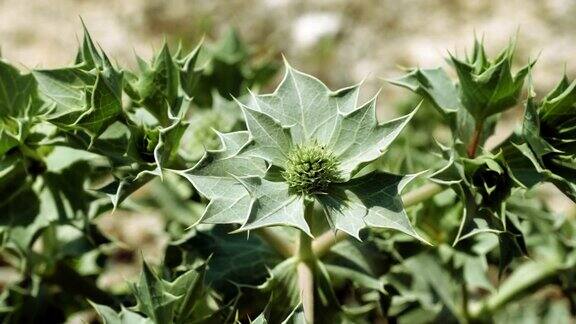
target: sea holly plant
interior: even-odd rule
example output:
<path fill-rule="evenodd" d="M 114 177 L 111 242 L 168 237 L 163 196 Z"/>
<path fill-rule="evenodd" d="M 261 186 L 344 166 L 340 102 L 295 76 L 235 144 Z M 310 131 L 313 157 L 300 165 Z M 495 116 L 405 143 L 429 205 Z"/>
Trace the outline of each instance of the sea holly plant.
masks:
<path fill-rule="evenodd" d="M 249 230 L 267 226 L 284 225 L 295 227 L 302 232 L 300 242 L 300 257 L 303 262 L 310 262 L 310 238 L 315 230 L 314 223 L 327 223 L 334 230 L 343 231 L 359 239 L 360 230 L 366 227 L 377 227 L 398 230 L 420 239 L 406 215 L 398 193 L 413 177 L 374 171 L 357 176 L 364 166 L 381 155 L 398 135 L 415 112 L 382 124 L 376 120 L 376 97 L 361 105 L 357 105 L 359 85 L 332 91 L 317 79 L 294 69 L 286 62 L 284 78 L 273 94 L 254 95 L 247 105 L 240 103 L 248 131 L 222 135 L 223 150 L 209 151 L 194 168 L 177 172 L 190 180 L 200 192 L 211 200 L 200 222 L 241 224 L 240 230 Z M 217 190 L 225 182 L 229 190 Z M 316 203 L 323 212 L 315 212 Z M 305 309 L 313 305 L 304 304 Z"/>
<path fill-rule="evenodd" d="M 143 323 L 430 323 L 569 322 L 576 316 L 574 180 L 576 84 L 566 76 L 550 92 L 523 86 L 534 62 L 517 66 L 513 42 L 493 59 L 478 40 L 468 57 L 449 56 L 455 79 L 441 68 L 413 69 L 393 83 L 415 92 L 399 105 L 377 103 L 376 97 L 359 103 L 361 83 L 335 91 L 284 61 L 284 75 L 274 89 L 275 55 L 253 50 L 234 30 L 218 41 L 207 40 L 192 48 L 164 44 L 150 59 L 136 58 L 133 70 L 113 62 L 84 27 L 84 37 L 70 66 L 26 70 L 0 59 L 0 298 L 0 320 L 4 323 L 64 322 Z M 509 136 L 487 142 L 507 109 L 524 110 L 524 118 Z M 379 108 L 400 117 L 384 122 L 377 119 Z M 540 183 L 550 182 L 560 191 L 540 191 Z M 566 195 L 566 212 L 552 209 Z"/>
<path fill-rule="evenodd" d="M 223 134 L 223 150 L 207 152 L 206 156 L 192 169 L 177 172 L 188 178 L 200 192 L 212 200 L 201 221 L 218 220 L 223 223 L 241 223 L 240 230 L 248 230 L 270 225 L 286 225 L 295 227 L 312 237 L 311 215 L 305 215 L 306 207 L 318 203 L 328 224 L 334 228 L 359 238 L 360 230 L 367 226 L 391 228 L 419 237 L 410 224 L 398 195 L 401 190 L 414 176 L 405 176 L 376 172 L 370 172 L 358 177 L 354 177 L 368 163 L 381 155 L 411 118 L 412 114 L 381 124 L 376 121 L 376 98 L 357 107 L 358 85 L 333 92 L 318 80 L 294 69 L 286 63 L 284 79 L 272 95 L 254 95 L 248 104 L 241 104 L 248 131 L 239 133 Z M 215 185 L 223 181 L 228 181 L 238 189 L 228 192 L 219 190 L 214 194 Z M 229 209 L 221 205 L 226 202 L 233 204 Z M 259 164 L 260 168 L 252 167 Z"/>

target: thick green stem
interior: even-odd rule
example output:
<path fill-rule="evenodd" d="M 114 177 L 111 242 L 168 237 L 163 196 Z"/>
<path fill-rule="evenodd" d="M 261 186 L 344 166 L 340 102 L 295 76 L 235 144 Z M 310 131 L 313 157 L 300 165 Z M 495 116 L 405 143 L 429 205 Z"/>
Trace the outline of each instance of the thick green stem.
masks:
<path fill-rule="evenodd" d="M 436 183 L 429 183 L 413 190 L 407 193 L 402 196 L 402 200 L 405 207 L 409 207 L 420 203 L 427 200 L 446 189 L 447 188 Z"/>
<path fill-rule="evenodd" d="M 295 251 L 294 247 L 282 237 L 269 228 L 261 228 L 255 231 L 257 235 L 282 256 L 288 258 L 294 255 Z"/>
<path fill-rule="evenodd" d="M 512 301 L 517 300 L 551 280 L 558 275 L 558 271 L 562 269 L 552 261 L 541 261 L 524 264 L 522 268 L 517 269 L 504 283 L 497 292 L 485 299 L 483 303 L 478 307 L 470 312 L 470 317 L 476 320 L 480 320 L 491 317 L 494 313 Z"/>
<path fill-rule="evenodd" d="M 310 236 L 304 232 L 300 232 L 300 237 L 297 255 L 299 262 L 297 268 L 298 284 L 306 322 L 310 324 L 314 323 L 314 276 L 313 267 L 315 260 L 315 256 L 312 247 L 312 240 Z M 312 219 L 314 211 L 313 203 L 307 203 L 305 210 L 305 219 L 308 221 Z"/>
<path fill-rule="evenodd" d="M 473 158 L 476 156 L 476 152 L 482 135 L 483 127 L 483 120 L 479 120 L 476 125 L 473 136 L 467 148 L 467 153 L 469 158 Z"/>

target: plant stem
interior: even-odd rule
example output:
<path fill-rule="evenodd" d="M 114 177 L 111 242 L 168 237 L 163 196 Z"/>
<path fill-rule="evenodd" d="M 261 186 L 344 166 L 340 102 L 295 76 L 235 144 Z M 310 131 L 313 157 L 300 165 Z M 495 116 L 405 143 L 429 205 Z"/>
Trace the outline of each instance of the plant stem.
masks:
<path fill-rule="evenodd" d="M 402 196 L 402 198 L 405 207 L 413 206 L 432 197 L 446 189 L 447 188 L 435 183 L 428 183 Z M 314 254 L 319 258 L 325 255 L 333 246 L 349 237 L 345 232 L 341 232 L 327 231 L 314 240 L 312 245 Z"/>
<path fill-rule="evenodd" d="M 475 310 L 470 312 L 470 319 L 481 320 L 490 316 L 510 302 L 523 297 L 531 291 L 538 288 L 543 284 L 556 277 L 561 267 L 553 261 L 540 261 L 542 262 L 524 265 L 523 269 L 517 269 L 500 288 L 496 293 L 486 298 L 484 302 Z"/>
<path fill-rule="evenodd" d="M 445 190 L 447 188 L 436 183 L 431 182 L 415 189 L 407 193 L 402 196 L 402 200 L 405 207 L 409 207 L 420 203 L 428 199 Z"/>
<path fill-rule="evenodd" d="M 474 132 L 473 136 L 468 146 L 467 150 L 468 156 L 469 158 L 473 158 L 476 156 L 476 152 L 479 144 L 480 138 L 482 134 L 483 128 L 483 124 L 484 124 L 483 120 L 481 120 L 477 122 Z"/>
<path fill-rule="evenodd" d="M 286 239 L 275 233 L 272 229 L 268 228 L 261 228 L 255 231 L 257 235 L 282 256 L 288 258 L 294 255 L 295 251 L 294 247 L 290 243 L 286 242 Z"/>
<path fill-rule="evenodd" d="M 297 272 L 299 289 L 304 311 L 304 316 L 306 323 L 310 324 L 314 324 L 314 288 L 313 273 L 311 269 L 308 264 L 302 262 L 297 265 Z"/>
<path fill-rule="evenodd" d="M 301 230 L 297 257 L 298 257 L 297 273 L 299 290 L 304 312 L 304 317 L 307 324 L 313 324 L 314 320 L 314 280 L 313 265 L 315 261 L 315 256 L 312 249 L 312 240 L 310 236 Z M 307 203 L 305 209 L 305 218 L 308 222 L 313 216 L 314 210 L 313 203 Z"/>

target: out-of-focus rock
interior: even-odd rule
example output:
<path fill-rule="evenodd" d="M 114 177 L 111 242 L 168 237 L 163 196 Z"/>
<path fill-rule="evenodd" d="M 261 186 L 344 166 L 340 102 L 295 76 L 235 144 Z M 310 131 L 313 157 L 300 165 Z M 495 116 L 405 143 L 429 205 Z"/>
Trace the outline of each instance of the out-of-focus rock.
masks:
<path fill-rule="evenodd" d="M 318 43 L 322 38 L 326 37 L 335 36 L 341 28 L 341 20 L 338 14 L 327 12 L 316 12 L 305 14 L 296 19 L 292 28 L 292 38 L 294 42 L 293 44 L 300 48 L 308 48 Z"/>

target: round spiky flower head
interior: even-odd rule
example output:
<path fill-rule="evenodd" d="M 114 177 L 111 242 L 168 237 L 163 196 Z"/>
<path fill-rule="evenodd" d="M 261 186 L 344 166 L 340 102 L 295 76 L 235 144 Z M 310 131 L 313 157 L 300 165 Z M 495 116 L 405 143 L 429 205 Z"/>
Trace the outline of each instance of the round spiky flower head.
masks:
<path fill-rule="evenodd" d="M 312 195 L 310 194 L 325 192 L 331 182 L 337 182 L 340 178 L 337 159 L 332 152 L 323 146 L 314 143 L 310 145 L 298 146 L 289 153 L 286 170 L 281 173 L 292 191 L 305 195 Z"/>

